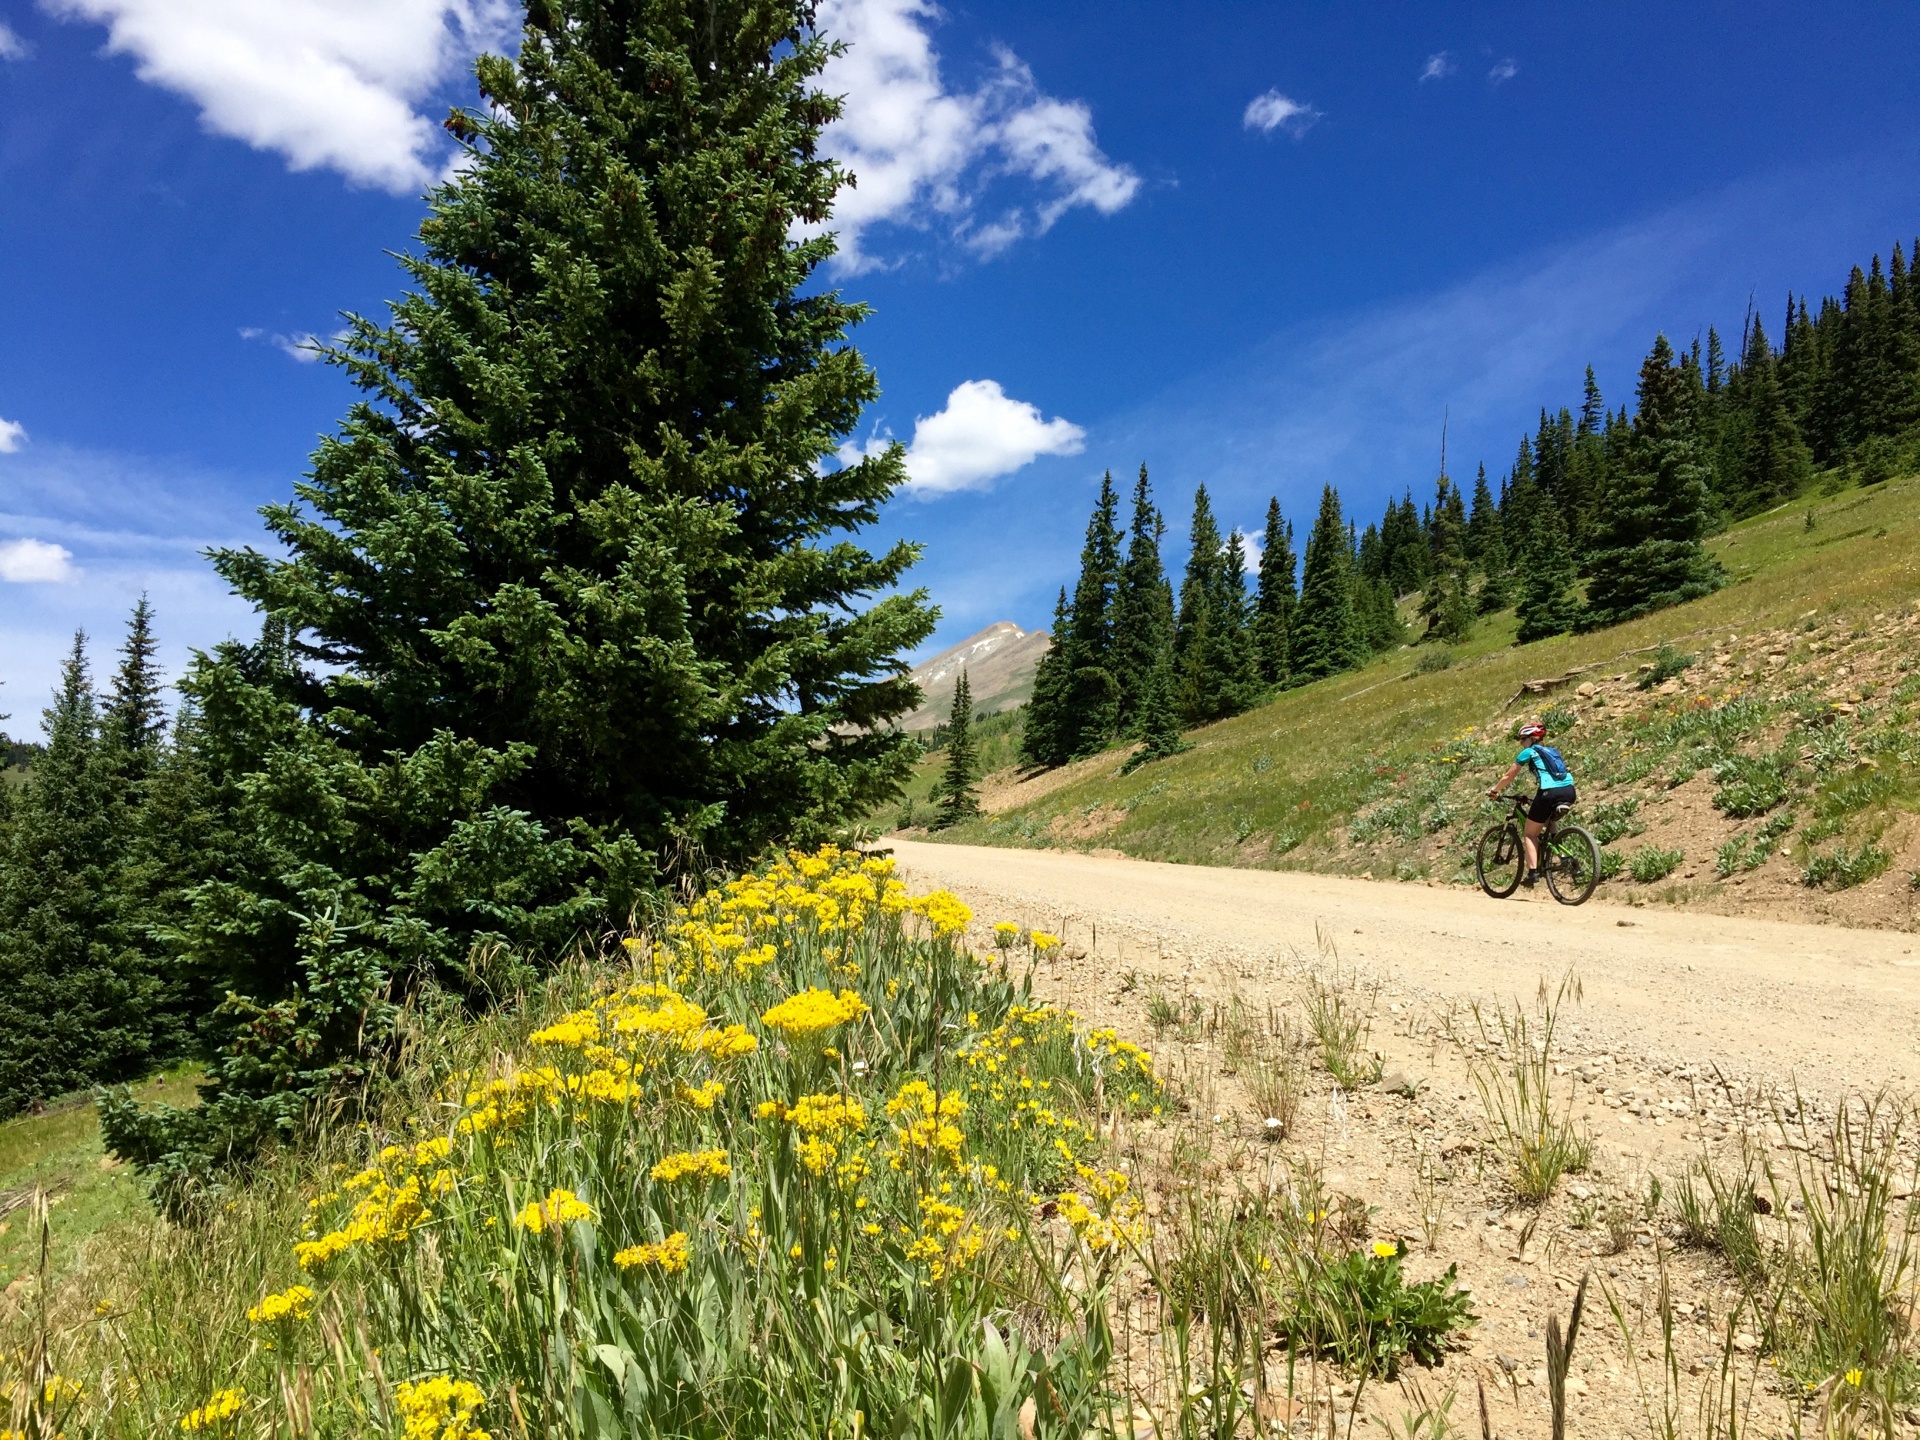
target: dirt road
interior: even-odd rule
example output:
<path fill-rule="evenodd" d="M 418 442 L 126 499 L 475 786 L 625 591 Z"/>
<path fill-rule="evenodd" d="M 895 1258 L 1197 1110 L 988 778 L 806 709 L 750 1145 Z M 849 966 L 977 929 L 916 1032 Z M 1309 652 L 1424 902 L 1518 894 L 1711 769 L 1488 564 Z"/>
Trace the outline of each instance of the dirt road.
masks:
<path fill-rule="evenodd" d="M 1150 984 L 1259 989 L 1308 963 L 1325 964 L 1324 944 L 1395 992 L 1429 1003 L 1532 997 L 1541 979 L 1573 970 L 1585 989 L 1570 1038 L 1588 1049 L 1621 1048 L 1655 1061 L 1722 1068 L 1730 1074 L 1778 1083 L 1792 1077 L 1813 1092 L 1914 1088 L 1920 1062 L 1920 936 L 1607 905 L 1564 908 L 1543 893 L 1498 903 L 1475 891 L 1364 881 L 1306 874 L 1194 867 L 1060 852 L 960 846 L 890 840 L 914 888 L 952 888 L 985 920 L 1011 918 L 1066 931 L 1071 947 L 1089 952 L 1062 980 L 1110 992 L 1128 969 Z"/>

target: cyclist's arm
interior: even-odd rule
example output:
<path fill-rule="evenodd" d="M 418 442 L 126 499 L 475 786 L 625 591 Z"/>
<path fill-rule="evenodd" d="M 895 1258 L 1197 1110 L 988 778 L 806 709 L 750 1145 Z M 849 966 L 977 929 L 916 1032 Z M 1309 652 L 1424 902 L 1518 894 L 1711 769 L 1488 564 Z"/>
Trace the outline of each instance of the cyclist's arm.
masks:
<path fill-rule="evenodd" d="M 1488 792 L 1489 798 L 1497 798 L 1513 781 L 1520 773 L 1523 767 L 1516 762 L 1510 766 L 1506 773 L 1502 777 Z"/>

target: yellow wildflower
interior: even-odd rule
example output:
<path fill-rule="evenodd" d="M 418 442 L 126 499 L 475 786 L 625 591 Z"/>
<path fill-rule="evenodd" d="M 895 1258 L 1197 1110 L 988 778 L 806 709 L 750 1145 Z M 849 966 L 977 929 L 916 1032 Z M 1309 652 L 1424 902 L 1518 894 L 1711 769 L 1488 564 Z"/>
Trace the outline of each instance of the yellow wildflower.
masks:
<path fill-rule="evenodd" d="M 811 1037 L 859 1018 L 868 1013 L 868 1006 L 851 990 L 843 990 L 837 995 L 814 987 L 774 1005 L 762 1015 L 762 1022 L 792 1039 Z"/>
<path fill-rule="evenodd" d="M 306 1320 L 309 1316 L 314 1293 L 308 1286 L 296 1284 L 285 1291 L 267 1295 L 256 1305 L 247 1311 L 248 1321 L 258 1324 L 273 1323 L 288 1320 Z"/>
<path fill-rule="evenodd" d="M 591 1221 L 597 1218 L 595 1210 L 566 1188 L 554 1188 L 543 1201 L 529 1202 L 515 1217 L 515 1225 L 534 1233 L 542 1233 L 549 1227 L 577 1221 Z"/>
<path fill-rule="evenodd" d="M 1062 943 L 1059 937 L 1048 932 L 1034 931 L 1030 933 L 1030 942 L 1035 952 L 1042 953 L 1058 946 Z"/>
<path fill-rule="evenodd" d="M 471 1382 L 447 1377 L 437 1377 L 426 1381 L 402 1383 L 396 1387 L 395 1398 L 405 1423 L 404 1440 L 490 1440 L 489 1433 L 475 1423 L 476 1414 L 486 1401 L 483 1392 Z"/>
<path fill-rule="evenodd" d="M 731 1171 L 726 1150 L 717 1148 L 698 1152 L 678 1152 L 664 1157 L 651 1168 L 650 1176 L 655 1182 L 670 1183 L 688 1177 L 723 1179 L 730 1175 Z"/>
<path fill-rule="evenodd" d="M 676 1231 L 658 1242 L 638 1245 L 619 1250 L 613 1257 L 615 1265 L 621 1269 L 654 1268 L 669 1274 L 683 1272 L 688 1266 L 690 1253 L 687 1233 Z"/>
<path fill-rule="evenodd" d="M 1373 1254 L 1380 1259 L 1391 1259 L 1399 1253 L 1397 1245 L 1394 1241 L 1376 1241 L 1372 1246 Z"/>
<path fill-rule="evenodd" d="M 245 1403 L 246 1393 L 243 1388 L 235 1387 L 216 1392 L 202 1405 L 189 1412 L 180 1422 L 180 1427 L 184 1432 L 193 1433 L 224 1428 L 226 1422 L 239 1413 Z"/>

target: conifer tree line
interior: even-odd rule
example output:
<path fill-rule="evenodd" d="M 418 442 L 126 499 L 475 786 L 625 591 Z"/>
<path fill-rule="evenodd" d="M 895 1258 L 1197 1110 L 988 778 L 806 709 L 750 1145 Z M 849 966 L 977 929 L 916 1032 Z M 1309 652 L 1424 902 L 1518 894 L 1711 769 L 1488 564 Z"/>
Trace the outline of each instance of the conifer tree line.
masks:
<path fill-rule="evenodd" d="M 1277 499 L 1269 502 L 1254 576 L 1248 577 L 1247 536 L 1221 530 L 1204 484 L 1194 495 L 1185 572 L 1176 593 L 1160 562 L 1166 524 L 1141 467 L 1124 527 L 1111 475 L 1102 480 L 1071 595 L 1063 587 L 1025 723 L 1023 760 L 1050 767 L 1095 754 L 1118 740 L 1142 740 L 1141 760 L 1178 749 L 1180 731 L 1237 714 L 1275 690 L 1346 671 L 1414 636 L 1400 608 L 1414 596 L 1418 639 L 1459 643 L 1483 616 L 1514 609 L 1519 643 L 1619 622 L 1713 592 L 1726 578 L 1702 544 L 1721 525 L 1795 499 L 1821 470 L 1841 469 L 1858 484 L 1882 481 L 1920 453 L 1920 283 L 1899 244 L 1889 263 L 1854 269 L 1842 294 L 1817 306 L 1789 295 L 1778 347 L 1757 315 L 1747 317 L 1736 355 L 1729 356 L 1716 329 L 1680 353 L 1660 334 L 1640 368 L 1633 409 L 1610 409 L 1589 366 L 1579 410 L 1543 411 L 1496 488 L 1481 464 L 1467 493 L 1444 472 L 1423 504 L 1409 490 L 1357 535 L 1334 487 L 1325 487 L 1301 553 Z"/>

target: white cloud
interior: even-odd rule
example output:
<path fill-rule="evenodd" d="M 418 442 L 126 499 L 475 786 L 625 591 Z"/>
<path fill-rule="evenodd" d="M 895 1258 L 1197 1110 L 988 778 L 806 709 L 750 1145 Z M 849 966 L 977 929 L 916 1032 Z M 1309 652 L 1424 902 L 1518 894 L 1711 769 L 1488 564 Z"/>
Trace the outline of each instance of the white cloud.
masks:
<path fill-rule="evenodd" d="M 1321 113 L 1309 105 L 1295 100 L 1274 89 L 1254 98 L 1248 105 L 1243 115 L 1243 127 L 1269 134 L 1278 129 L 1283 129 L 1297 140 L 1321 117 Z"/>
<path fill-rule="evenodd" d="M 4 419 L 0 419 L 0 453 L 13 453 L 19 450 L 28 438 L 24 425 L 19 422 Z"/>
<path fill-rule="evenodd" d="M 1490 83 L 1497 86 L 1517 75 L 1519 68 L 1516 61 L 1509 57 L 1499 61 L 1490 69 L 1488 77 Z"/>
<path fill-rule="evenodd" d="M 1420 82 L 1437 79 L 1443 79 L 1454 73 L 1457 67 L 1450 53 L 1443 50 L 1428 57 L 1419 78 Z"/>
<path fill-rule="evenodd" d="M 0 60 L 12 60 L 24 58 L 26 51 L 25 45 L 18 35 L 4 20 L 0 20 Z"/>
<path fill-rule="evenodd" d="M 23 584 L 68 582 L 79 578 L 81 572 L 72 564 L 73 554 L 62 546 L 29 538 L 0 543 L 0 581 Z"/>
<path fill-rule="evenodd" d="M 840 269 L 858 270 L 876 262 L 863 248 L 864 233 L 885 222 L 923 226 L 940 219 L 968 246 L 983 254 L 996 253 L 1023 236 L 1043 233 L 1076 205 L 1111 215 L 1132 201 L 1142 182 L 1130 168 L 1110 161 L 1098 147 L 1089 107 L 1043 94 L 1029 68 L 1009 51 L 998 51 L 996 69 L 977 90 L 949 90 L 928 29 L 940 14 L 930 0 L 826 0 L 817 17 L 820 30 L 848 47 L 822 74 L 821 88 L 844 97 L 843 117 L 823 136 L 823 149 L 850 169 L 859 183 L 838 197 L 832 224 L 841 239 Z M 1009 175 L 1035 183 L 1047 193 L 1038 203 L 1016 205 L 983 222 L 974 217 L 988 183 Z"/>
<path fill-rule="evenodd" d="M 996 479 L 1020 469 L 1042 455 L 1076 455 L 1084 449 L 1085 429 L 1063 418 L 1045 419 L 1036 405 L 1008 397 L 998 381 L 973 379 L 955 386 L 941 411 L 916 419 L 914 435 L 906 456 L 910 491 L 927 499 L 968 490 L 987 490 Z M 882 434 L 859 446 L 849 441 L 838 453 L 845 464 L 882 451 L 891 438 Z"/>
<path fill-rule="evenodd" d="M 414 108 L 458 70 L 475 51 L 510 34 L 508 0 L 136 0 L 43 0 L 58 18 L 98 22 L 109 28 L 108 50 L 133 57 L 138 77 L 191 100 L 208 130 L 284 156 L 295 171 L 330 167 L 358 183 L 398 193 L 414 192 L 440 174 L 446 150 L 436 125 Z"/>

